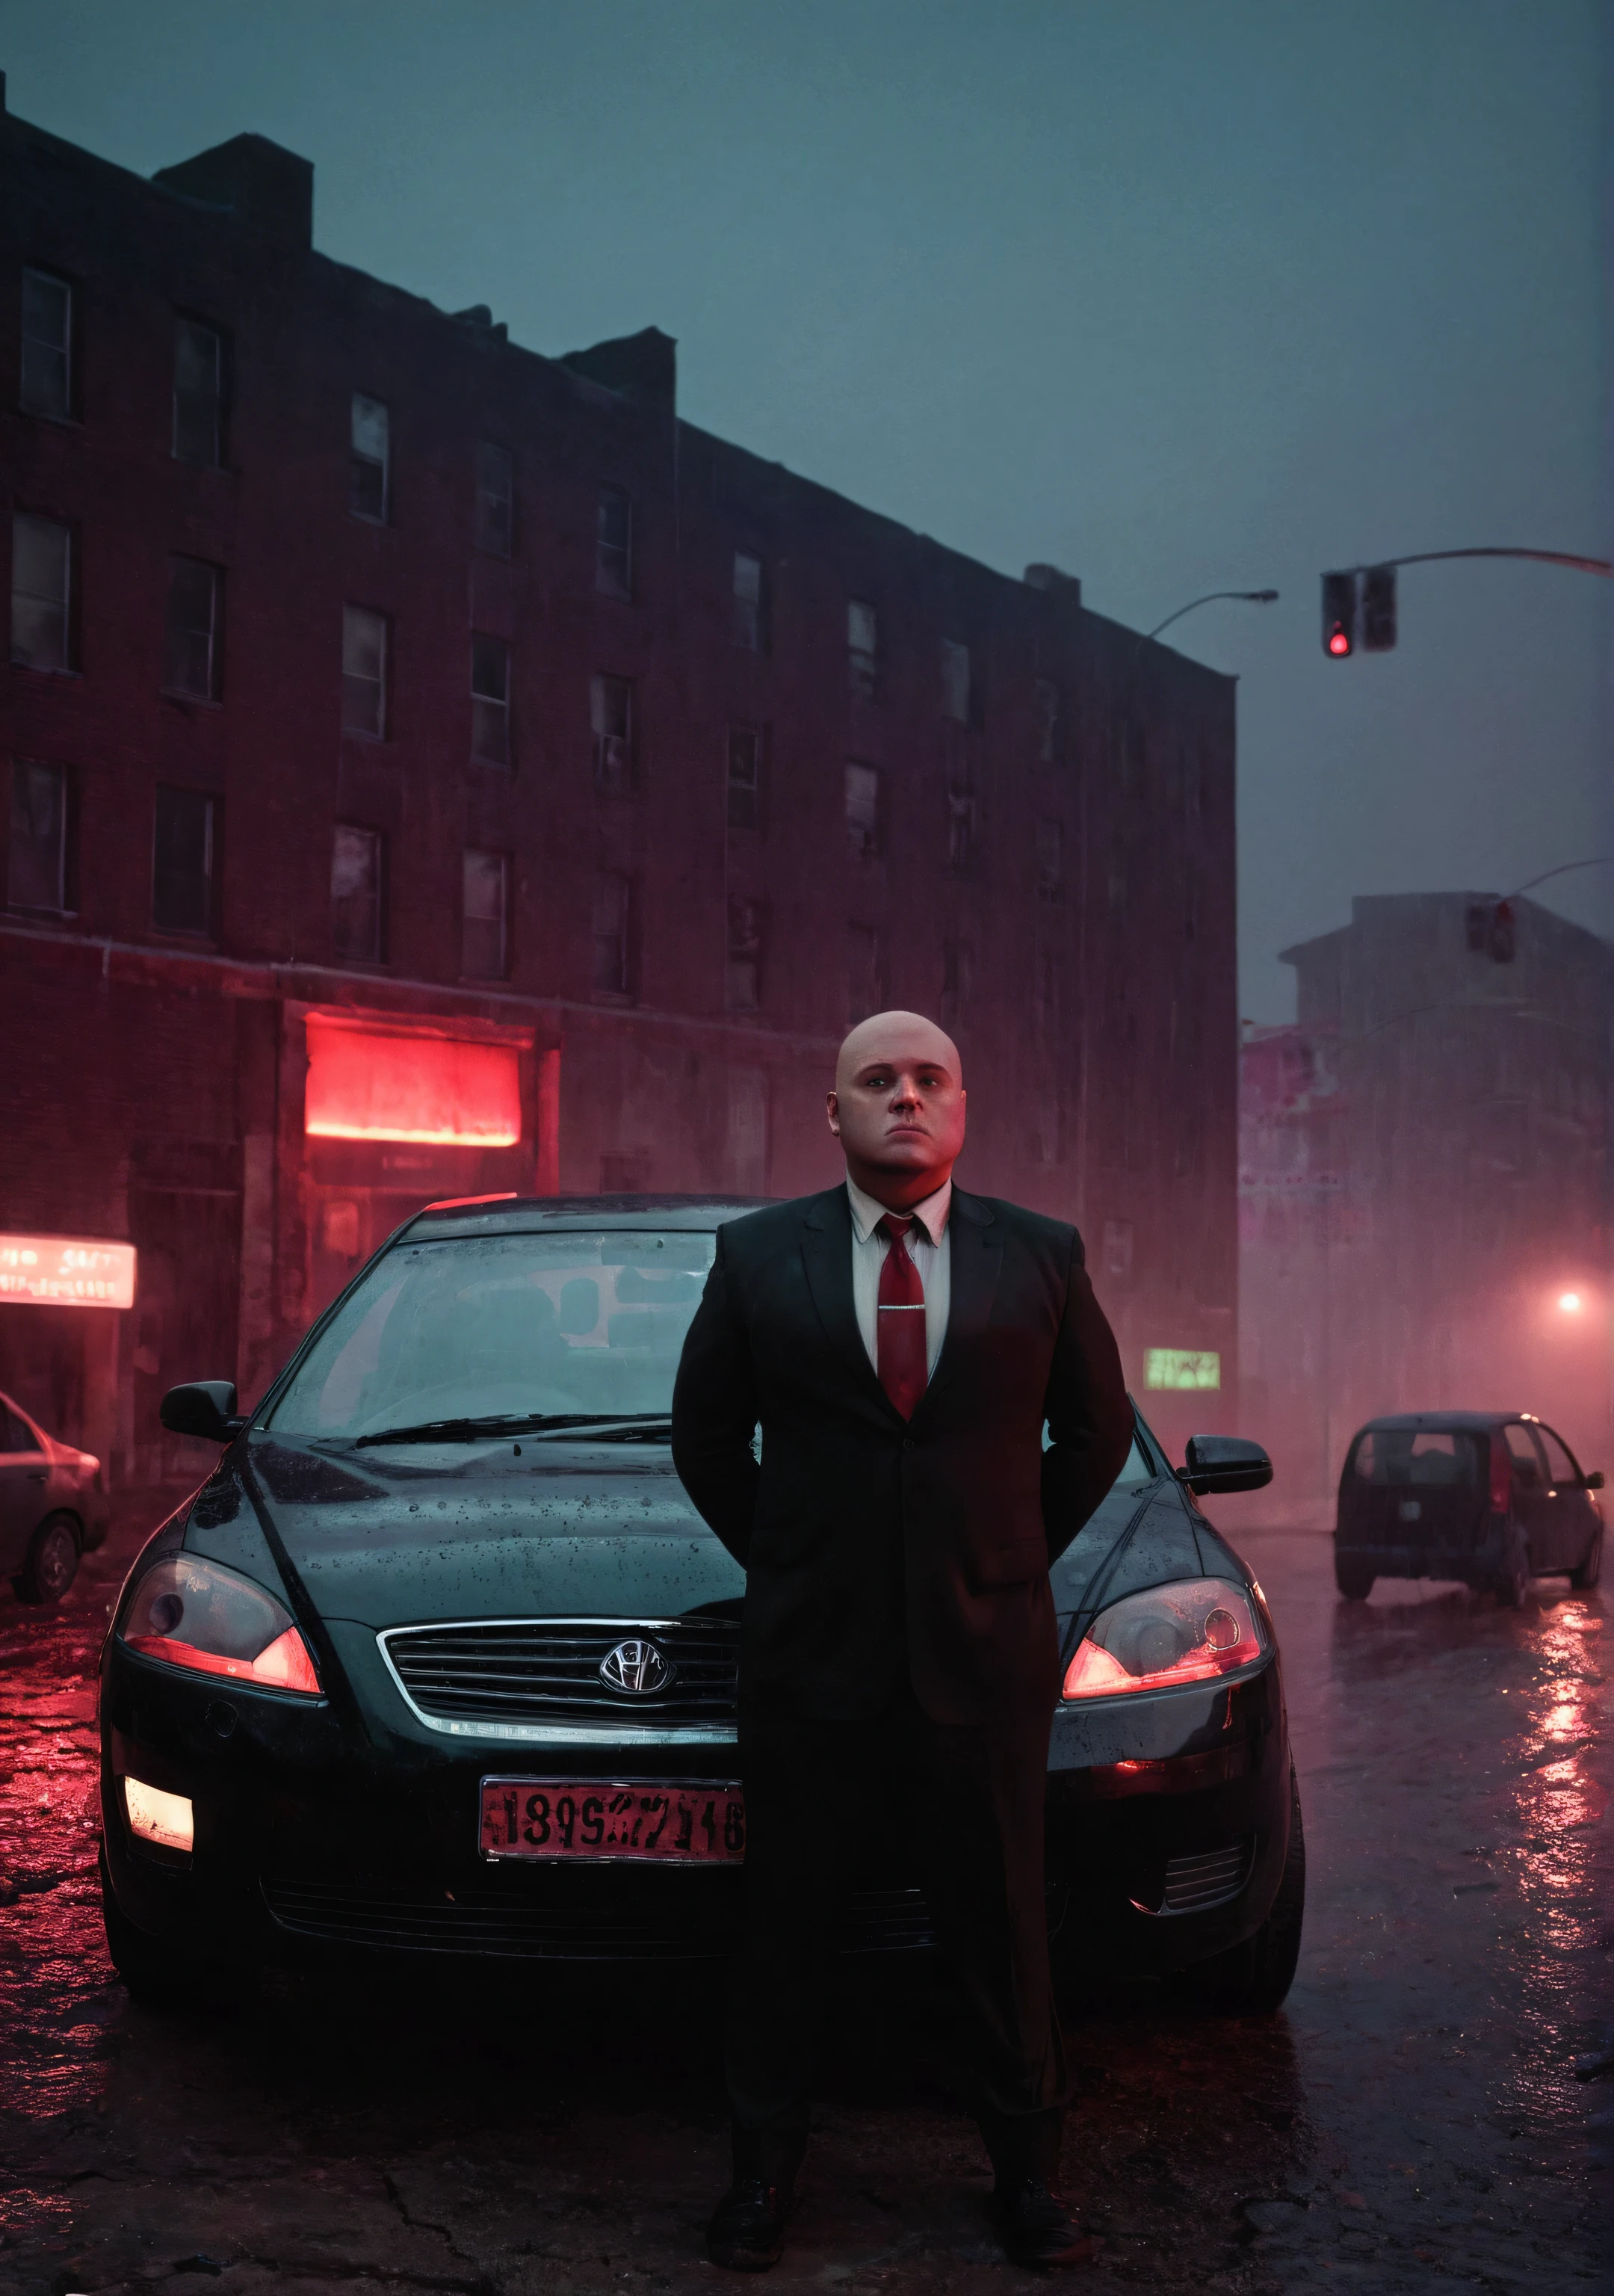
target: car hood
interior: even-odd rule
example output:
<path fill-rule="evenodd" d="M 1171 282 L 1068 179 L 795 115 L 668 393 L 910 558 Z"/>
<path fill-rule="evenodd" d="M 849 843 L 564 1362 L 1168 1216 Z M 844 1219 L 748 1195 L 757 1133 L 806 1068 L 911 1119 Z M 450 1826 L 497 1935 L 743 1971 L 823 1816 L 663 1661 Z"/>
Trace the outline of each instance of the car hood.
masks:
<path fill-rule="evenodd" d="M 257 1516 L 323 1617 L 381 1628 L 447 1619 L 542 1615 L 667 1617 L 743 1595 L 744 1574 L 693 1512 L 662 1444 L 614 1445 L 524 1439 L 519 1457 L 511 1442 L 377 1447 L 363 1451 L 255 1438 L 238 1468 L 202 1495 L 186 1533 L 186 1546 L 250 1570 Z"/>

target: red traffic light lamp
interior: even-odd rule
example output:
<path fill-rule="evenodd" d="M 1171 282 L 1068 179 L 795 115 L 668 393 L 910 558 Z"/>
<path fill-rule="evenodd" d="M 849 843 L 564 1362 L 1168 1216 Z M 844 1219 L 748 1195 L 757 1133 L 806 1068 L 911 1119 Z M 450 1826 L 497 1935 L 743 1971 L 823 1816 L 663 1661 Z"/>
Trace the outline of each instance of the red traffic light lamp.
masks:
<path fill-rule="evenodd" d="M 1356 651 L 1359 606 L 1357 573 L 1353 570 L 1325 573 L 1323 578 L 1323 638 L 1325 652 L 1331 657 L 1344 659 Z"/>

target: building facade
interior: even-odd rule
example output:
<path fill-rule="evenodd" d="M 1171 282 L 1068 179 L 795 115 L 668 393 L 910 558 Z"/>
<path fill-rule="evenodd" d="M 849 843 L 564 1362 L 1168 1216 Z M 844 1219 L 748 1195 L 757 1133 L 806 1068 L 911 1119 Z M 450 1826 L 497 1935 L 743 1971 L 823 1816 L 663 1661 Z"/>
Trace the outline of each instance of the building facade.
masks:
<path fill-rule="evenodd" d="M 893 1003 L 935 1013 L 961 1042 L 972 1099 L 964 1182 L 1078 1219 L 1135 1379 L 1236 1375 L 1233 684 L 1083 609 L 1078 583 L 1045 567 L 1013 581 L 680 419 L 674 344 L 654 330 L 557 359 L 517 348 L 484 308 L 449 315 L 315 251 L 310 164 L 250 135 L 143 181 L 7 115 L 0 369 L 11 561 L 11 659 L 5 684 L 0 1256 L 119 1242 L 135 1249 L 134 1305 L 100 1307 L 0 1267 L 0 1385 L 143 1483 L 186 1465 L 155 1428 L 159 1395 L 177 1378 L 232 1374 L 250 1398 L 367 1252 L 424 1201 L 492 1191 L 810 1190 L 837 1171 L 821 1101 L 848 1021 Z M 1216 1398 L 1159 1394 L 1165 1426 L 1205 1424 Z"/>
<path fill-rule="evenodd" d="M 1282 953 L 1298 972 L 1297 1026 L 1246 1029 L 1241 1060 L 1241 1409 L 1246 1430 L 1267 1440 L 1281 1468 L 1272 1503 L 1285 1518 L 1331 1522 L 1334 1490 L 1350 1436 L 1366 1418 L 1389 1410 L 1528 1408 L 1561 1430 L 1587 1464 L 1609 1464 L 1610 1374 L 1607 1117 L 1614 954 L 1603 940 L 1529 900 L 1452 892 L 1356 898 L 1349 925 Z"/>

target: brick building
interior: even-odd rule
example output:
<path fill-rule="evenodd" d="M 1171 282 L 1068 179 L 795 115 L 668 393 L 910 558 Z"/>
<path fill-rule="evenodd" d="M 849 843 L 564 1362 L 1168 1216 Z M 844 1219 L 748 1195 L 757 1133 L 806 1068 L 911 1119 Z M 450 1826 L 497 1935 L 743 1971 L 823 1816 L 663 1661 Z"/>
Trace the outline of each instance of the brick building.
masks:
<path fill-rule="evenodd" d="M 1603 940 L 1529 900 L 1444 892 L 1356 898 L 1350 924 L 1282 953 L 1298 972 L 1298 1025 L 1246 1029 L 1242 1055 L 1241 1147 L 1242 1419 L 1281 1464 L 1272 1504 L 1290 1521 L 1300 1509 L 1329 1523 L 1346 1445 L 1361 1422 L 1379 1412 L 1446 1408 L 1530 1408 L 1585 1449 L 1583 1464 L 1610 1464 L 1607 1119 L 1614 955 Z"/>
<path fill-rule="evenodd" d="M 848 1018 L 894 1002 L 935 1013 L 961 1039 L 972 1092 L 967 1180 L 1079 1220 L 1139 1386 L 1146 1360 L 1233 1363 L 1236 1305 L 1233 684 L 1083 609 L 1077 583 L 1044 567 L 1015 582 L 680 420 L 673 342 L 654 330 L 557 359 L 514 347 L 483 308 L 451 315 L 314 251 L 310 164 L 250 135 L 143 180 L 4 116 L 0 398 L 10 509 L 12 660 L 4 687 L 3 1236 L 132 1242 L 138 1269 L 132 1308 L 26 1304 L 0 1266 L 0 1382 L 143 1482 L 181 1464 L 157 1441 L 155 1402 L 173 1379 L 233 1371 L 250 1395 L 373 1245 L 424 1201 L 495 1190 L 810 1189 L 835 1173 L 820 1098 Z"/>

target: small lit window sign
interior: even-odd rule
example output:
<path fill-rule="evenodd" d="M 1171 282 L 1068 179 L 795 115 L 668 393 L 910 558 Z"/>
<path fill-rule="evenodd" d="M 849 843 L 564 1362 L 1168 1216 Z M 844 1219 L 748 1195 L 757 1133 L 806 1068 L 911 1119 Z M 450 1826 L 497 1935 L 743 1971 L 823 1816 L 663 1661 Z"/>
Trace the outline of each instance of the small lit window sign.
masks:
<path fill-rule="evenodd" d="M 0 1234 L 0 1303 L 127 1308 L 134 1303 L 136 1262 L 136 1250 L 129 1244 L 69 1237 Z"/>
<path fill-rule="evenodd" d="M 1219 1390 L 1221 1382 L 1220 1357 L 1217 1351 L 1151 1348 L 1145 1350 L 1145 1388 L 1153 1390 Z"/>
<path fill-rule="evenodd" d="M 511 1044 L 358 1027 L 311 1013 L 307 1020 L 307 1066 L 304 1128 L 308 1137 L 494 1148 L 519 1144 L 522 1133 L 519 1053 Z"/>

